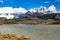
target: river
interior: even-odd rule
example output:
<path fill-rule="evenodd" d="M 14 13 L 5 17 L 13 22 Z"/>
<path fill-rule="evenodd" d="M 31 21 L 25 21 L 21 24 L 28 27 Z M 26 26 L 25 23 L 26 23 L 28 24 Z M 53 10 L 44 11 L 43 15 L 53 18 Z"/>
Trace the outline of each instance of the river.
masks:
<path fill-rule="evenodd" d="M 0 32 L 10 33 L 21 34 L 25 35 L 26 36 L 31 38 L 31 40 L 60 40 L 60 26 L 58 25 L 28 25 L 18 24 L 14 24 L 12 25 L 1 25 L 0 28 Z"/>

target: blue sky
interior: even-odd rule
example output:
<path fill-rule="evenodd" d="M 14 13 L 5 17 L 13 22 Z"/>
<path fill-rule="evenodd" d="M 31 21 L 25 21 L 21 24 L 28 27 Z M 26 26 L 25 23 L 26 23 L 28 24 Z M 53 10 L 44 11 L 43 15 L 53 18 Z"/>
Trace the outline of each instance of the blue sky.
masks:
<path fill-rule="evenodd" d="M 58 9 L 56 10 L 60 10 L 60 0 L 0 0 L 0 7 L 12 7 L 17 8 L 22 7 L 28 10 L 28 9 L 33 8 L 39 8 L 40 6 L 44 6 L 48 8 L 49 6 L 53 5 Z"/>

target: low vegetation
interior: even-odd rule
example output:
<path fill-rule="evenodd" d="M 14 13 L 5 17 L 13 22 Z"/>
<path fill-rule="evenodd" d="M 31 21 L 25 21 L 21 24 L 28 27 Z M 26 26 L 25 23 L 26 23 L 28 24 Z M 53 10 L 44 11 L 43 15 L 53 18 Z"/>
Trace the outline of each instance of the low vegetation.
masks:
<path fill-rule="evenodd" d="M 47 19 L 35 18 L 26 18 L 28 19 L 24 18 L 22 19 L 8 19 L 10 20 L 4 19 L 0 19 L 0 25 L 5 24 L 60 24 L 60 19 Z"/>
<path fill-rule="evenodd" d="M 23 35 L 19 35 L 21 36 L 10 33 L 6 34 L 7 33 L 0 33 L 0 40 L 30 40 L 30 38 L 27 38 Z"/>

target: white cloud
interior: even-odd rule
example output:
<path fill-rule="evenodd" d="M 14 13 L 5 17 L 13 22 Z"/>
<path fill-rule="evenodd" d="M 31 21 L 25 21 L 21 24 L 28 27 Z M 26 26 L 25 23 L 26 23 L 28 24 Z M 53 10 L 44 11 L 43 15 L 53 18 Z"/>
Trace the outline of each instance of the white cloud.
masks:
<path fill-rule="evenodd" d="M 12 14 L 10 13 L 19 14 L 24 14 L 28 11 L 26 9 L 21 7 L 17 8 L 9 7 L 1 7 L 0 10 L 0 14 L 4 14 L 2 15 L 0 15 L 0 17 L 4 17 L 8 19 L 13 19 L 14 17 L 14 15 L 5 15 L 5 13 Z"/>
<path fill-rule="evenodd" d="M 43 2 L 46 3 L 46 4 L 50 2 L 48 1 Z"/>
<path fill-rule="evenodd" d="M 19 7 L 19 8 L 7 7 L 1 7 L 0 9 L 0 13 L 14 13 L 21 14 L 25 14 L 27 11 L 25 8 Z M 46 11 L 51 10 L 49 11 L 56 12 L 57 11 L 55 6 L 53 5 L 51 5 L 48 9 L 45 7 L 44 6 L 45 10 Z M 32 8 L 29 10 L 28 11 L 33 12 L 36 12 L 38 10 L 40 13 L 40 10 L 42 7 L 38 8 Z"/>
<path fill-rule="evenodd" d="M 0 3 L 3 3 L 5 1 L 1 0 L 0 1 Z"/>
<path fill-rule="evenodd" d="M 28 11 L 24 8 L 20 7 L 19 8 L 15 8 L 12 10 L 16 13 L 26 13 Z"/>
<path fill-rule="evenodd" d="M 1 7 L 0 9 L 0 13 L 23 13 L 23 14 L 27 12 L 27 10 L 26 9 L 21 7 L 17 8 L 9 7 Z"/>
<path fill-rule="evenodd" d="M 57 11 L 55 6 L 53 5 L 52 5 L 47 9 L 53 12 L 56 12 Z"/>

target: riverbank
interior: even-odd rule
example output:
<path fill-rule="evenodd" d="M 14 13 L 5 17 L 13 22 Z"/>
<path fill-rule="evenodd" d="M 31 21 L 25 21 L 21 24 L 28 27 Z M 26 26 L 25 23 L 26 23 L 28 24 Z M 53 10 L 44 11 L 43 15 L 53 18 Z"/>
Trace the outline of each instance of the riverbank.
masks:
<path fill-rule="evenodd" d="M 1 26 L 13 27 L 10 25 L 16 26 L 17 26 L 17 25 L 21 27 L 22 26 L 24 25 L 25 28 L 25 25 L 29 26 L 27 27 L 32 26 L 40 26 L 45 27 L 43 26 L 50 27 L 60 27 L 60 25 L 50 24 L 39 24 L 33 25 L 29 24 L 2 24 L 4 25 L 0 25 Z"/>

